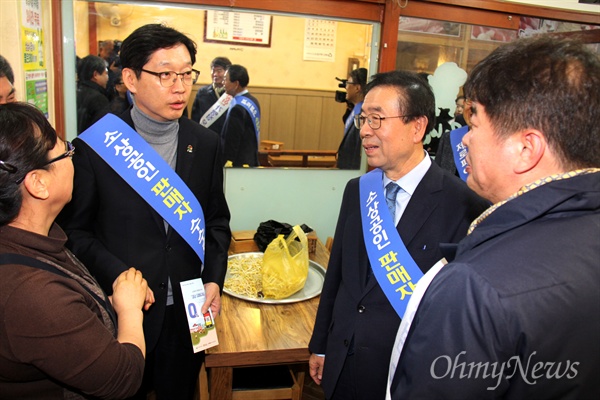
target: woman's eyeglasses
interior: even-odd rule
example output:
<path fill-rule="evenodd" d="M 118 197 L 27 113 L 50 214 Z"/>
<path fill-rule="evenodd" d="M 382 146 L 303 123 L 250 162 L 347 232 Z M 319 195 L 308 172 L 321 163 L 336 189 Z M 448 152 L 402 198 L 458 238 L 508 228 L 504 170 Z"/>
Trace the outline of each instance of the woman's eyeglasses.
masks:
<path fill-rule="evenodd" d="M 65 141 L 66 152 L 48 161 L 39 168 L 41 168 L 66 158 L 74 156 L 75 151 L 75 147 L 69 141 Z M 13 165 L 0 160 L 0 168 L 12 174 L 18 172 L 18 168 Z M 19 184 L 23 182 L 27 174 L 26 172 L 23 177 L 15 181 L 16 184 Z"/>
<path fill-rule="evenodd" d="M 72 157 L 73 156 L 75 152 L 75 148 L 70 141 L 65 141 L 66 151 L 66 152 L 52 159 L 43 165 L 45 166 L 49 165 L 53 163 L 61 160 L 68 157 Z"/>

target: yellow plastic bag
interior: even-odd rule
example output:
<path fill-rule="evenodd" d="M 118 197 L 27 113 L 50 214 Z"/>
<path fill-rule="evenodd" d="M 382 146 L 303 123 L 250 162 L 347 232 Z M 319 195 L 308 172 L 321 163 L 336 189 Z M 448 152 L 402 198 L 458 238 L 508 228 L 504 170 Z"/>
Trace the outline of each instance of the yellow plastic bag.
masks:
<path fill-rule="evenodd" d="M 263 261 L 262 274 L 263 294 L 265 298 L 280 299 L 286 298 L 300 290 L 304 287 L 308 274 L 309 261 L 308 254 L 308 241 L 306 235 L 297 224 L 286 240 L 283 235 L 280 235 L 270 243 L 264 253 Z M 300 241 L 295 240 L 297 237 Z"/>

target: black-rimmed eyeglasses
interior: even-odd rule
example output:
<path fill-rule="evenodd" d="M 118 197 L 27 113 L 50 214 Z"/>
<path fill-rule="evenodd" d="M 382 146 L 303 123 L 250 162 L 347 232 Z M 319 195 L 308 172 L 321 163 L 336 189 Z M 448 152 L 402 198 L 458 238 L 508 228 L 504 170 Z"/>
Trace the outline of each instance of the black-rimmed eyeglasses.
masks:
<path fill-rule="evenodd" d="M 42 168 L 56 162 L 69 157 L 73 156 L 75 152 L 75 147 L 69 141 L 65 141 L 66 152 L 48 161 L 39 168 Z M 10 173 L 15 173 L 19 170 L 11 164 L 6 163 L 0 160 L 1 167 Z M 16 184 L 19 184 L 23 182 L 27 174 L 26 172 L 23 177 L 15 181 Z"/>
<path fill-rule="evenodd" d="M 197 80 L 200 74 L 200 71 L 193 69 L 185 72 L 179 73 L 172 71 L 157 72 L 151 71 L 145 69 L 141 69 L 141 71 L 158 77 L 161 85 L 166 88 L 173 86 L 180 75 L 182 83 L 188 86 L 192 86 Z"/>
<path fill-rule="evenodd" d="M 383 117 L 376 114 L 370 114 L 366 116 L 362 115 L 358 115 L 354 116 L 354 124 L 356 128 L 360 130 L 365 125 L 365 120 L 371 129 L 376 130 L 381 127 L 381 121 L 386 119 L 395 118 L 399 118 L 412 117 L 409 115 L 404 115 Z"/>
<path fill-rule="evenodd" d="M 75 148 L 70 141 L 65 141 L 66 151 L 66 152 L 50 160 L 43 165 L 46 166 L 58 161 L 59 161 L 68 157 L 72 157 L 73 156 L 75 152 Z"/>

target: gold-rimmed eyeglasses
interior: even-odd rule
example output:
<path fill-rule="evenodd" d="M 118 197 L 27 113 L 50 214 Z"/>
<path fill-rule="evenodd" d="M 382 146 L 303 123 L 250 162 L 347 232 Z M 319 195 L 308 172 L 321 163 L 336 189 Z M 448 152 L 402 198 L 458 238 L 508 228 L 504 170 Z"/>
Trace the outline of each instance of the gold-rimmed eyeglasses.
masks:
<path fill-rule="evenodd" d="M 182 83 L 188 86 L 192 86 L 197 80 L 200 74 L 200 71 L 193 69 L 185 72 L 179 73 L 172 71 L 155 72 L 144 69 L 141 69 L 141 71 L 158 77 L 161 85 L 166 88 L 171 87 L 176 83 L 177 77 L 181 77 Z"/>
<path fill-rule="evenodd" d="M 386 119 L 397 118 L 403 118 L 410 117 L 410 115 L 406 115 L 392 116 L 384 117 L 377 114 L 370 114 L 366 116 L 362 115 L 358 115 L 354 116 L 354 124 L 356 128 L 360 130 L 365 125 L 365 120 L 371 129 L 376 130 L 381 127 L 381 121 Z"/>

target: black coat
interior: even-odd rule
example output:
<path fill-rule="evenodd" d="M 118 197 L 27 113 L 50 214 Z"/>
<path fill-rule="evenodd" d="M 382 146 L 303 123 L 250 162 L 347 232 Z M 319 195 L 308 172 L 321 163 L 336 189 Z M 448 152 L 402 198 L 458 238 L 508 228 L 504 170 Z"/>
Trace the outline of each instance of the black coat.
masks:
<path fill-rule="evenodd" d="M 224 156 L 224 161 L 232 161 L 234 167 L 242 167 L 243 165 L 254 166 L 259 166 L 258 155 L 258 141 L 251 115 L 242 105 L 237 105 L 229 110 L 222 133 Z M 260 106 L 258 100 L 248 93 L 241 95 L 252 100 L 260 110 Z"/>
<path fill-rule="evenodd" d="M 337 153 L 337 161 L 336 166 L 340 169 L 359 169 L 360 165 L 362 150 L 362 142 L 360 136 L 360 130 L 353 125 L 345 133 Z"/>
<path fill-rule="evenodd" d="M 154 293 L 156 301 L 144 315 L 144 330 L 148 352 L 154 348 L 160 334 L 166 307 L 168 278 L 171 281 L 177 326 L 182 343 L 190 344 L 189 330 L 179 282 L 202 277 L 204 283 L 213 282 L 223 287 L 227 264 L 227 253 L 230 242 L 229 219 L 230 215 L 223 191 L 223 169 L 218 135 L 182 116 L 179 124 L 176 172 L 192 191 L 203 208 L 206 229 L 205 266 L 201 274 L 202 264 L 195 252 L 171 226 L 166 232 L 163 220 L 100 156 L 81 140 L 75 139 L 74 143 L 77 149 L 73 161 L 75 168 L 73 198 L 59 217 L 59 222 L 69 237 L 68 246 L 92 273 L 107 293 L 112 293 L 112 283 L 119 274 L 131 266 L 140 270 Z M 133 126 L 129 110 L 120 116 L 124 121 Z"/>
<path fill-rule="evenodd" d="M 327 272 L 322 292 L 314 329 L 309 348 L 311 352 L 326 355 L 322 385 L 327 398 L 331 397 L 348 352 L 350 343 L 354 342 L 354 360 L 356 364 L 358 399 L 383 399 L 392 348 L 400 320 L 375 278 L 366 279 L 370 267 L 362 231 L 359 197 L 359 177 L 347 183 L 343 198 Z M 439 243 L 455 243 L 464 237 L 471 221 L 487 208 L 488 203 L 472 192 L 463 182 L 433 163 L 415 190 L 397 226 L 398 231 L 409 252 L 421 270 L 425 272 L 443 257 Z"/>
<path fill-rule="evenodd" d="M 191 115 L 191 119 L 196 122 L 199 122 L 201 118 L 217 101 L 219 98 L 212 85 L 207 85 L 199 89 L 193 103 Z M 212 123 L 208 128 L 220 134 L 226 119 L 226 112 Z"/>
<path fill-rule="evenodd" d="M 105 89 L 94 82 L 88 81 L 83 81 L 78 84 L 76 103 L 77 105 L 77 134 L 80 134 L 92 125 L 110 111 L 109 101 Z"/>

